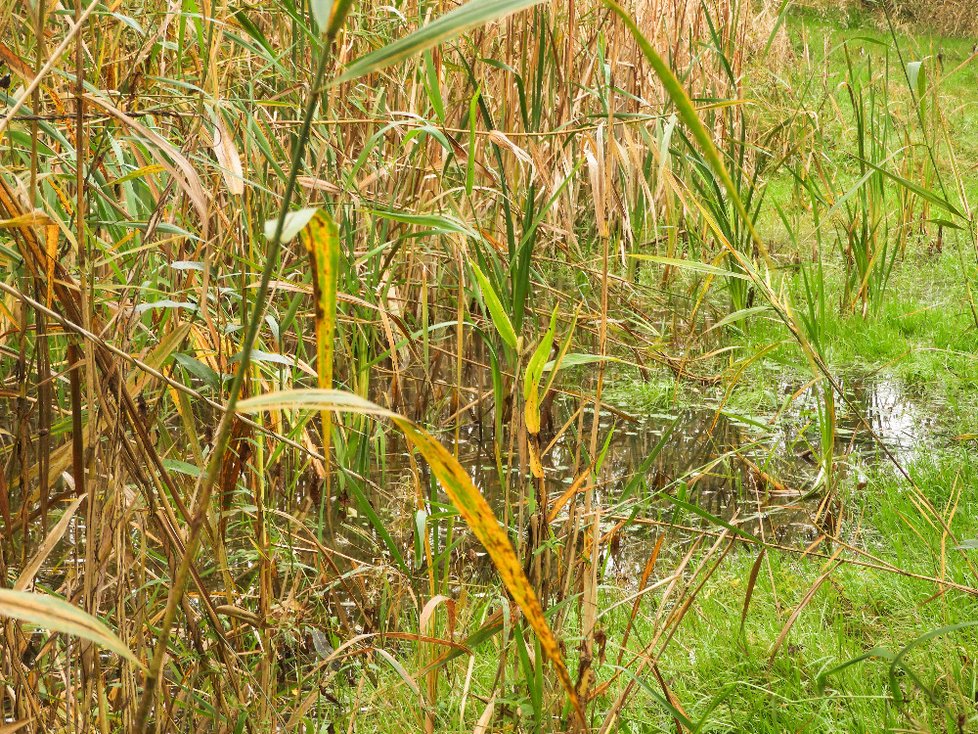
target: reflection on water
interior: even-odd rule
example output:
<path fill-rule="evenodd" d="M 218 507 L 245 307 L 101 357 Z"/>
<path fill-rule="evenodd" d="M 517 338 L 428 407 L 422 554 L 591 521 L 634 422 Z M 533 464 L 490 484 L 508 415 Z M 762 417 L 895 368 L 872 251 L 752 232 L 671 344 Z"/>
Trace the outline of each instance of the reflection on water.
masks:
<path fill-rule="evenodd" d="M 867 386 L 852 385 L 852 391 L 856 402 L 873 431 L 880 436 L 901 464 L 909 464 L 919 458 L 920 452 L 929 445 L 931 436 L 936 428 L 936 415 L 932 412 L 928 416 L 896 381 L 876 381 Z M 872 443 L 867 434 L 863 432 L 862 446 L 867 447 Z"/>
<path fill-rule="evenodd" d="M 835 453 L 842 458 L 844 468 L 877 463 L 892 465 L 891 457 L 904 466 L 912 464 L 931 443 L 937 424 L 935 412 L 924 410 L 917 398 L 897 380 L 880 380 L 840 379 L 846 400 L 835 399 L 837 423 L 835 433 Z M 789 447 L 808 441 L 813 447 L 818 445 L 817 404 L 818 398 L 812 389 L 795 399 L 778 427 L 778 446 Z M 784 394 L 793 394 L 798 386 L 783 382 L 781 388 Z"/>
<path fill-rule="evenodd" d="M 652 415 L 630 416 L 627 405 L 609 406 L 599 417 L 601 444 L 611 435 L 601 468 L 591 480 L 609 532 L 618 518 L 630 517 L 645 522 L 719 528 L 705 513 L 776 542 L 809 543 L 818 533 L 812 521 L 823 494 L 817 488 L 820 449 L 817 390 L 783 380 L 777 387 L 788 404 L 772 416 L 748 417 L 710 407 L 705 397 L 702 405 Z M 844 380 L 846 401 L 836 400 L 835 476 L 888 460 L 876 437 L 901 464 L 912 463 L 929 444 L 936 423 L 900 383 L 890 380 Z M 508 507 L 512 518 L 520 517 L 520 503 L 532 494 L 529 470 L 511 467 L 508 482 L 501 481 L 493 450 L 490 418 L 461 427 L 457 448 L 459 460 L 501 517 Z M 589 463 L 586 451 L 593 417 L 587 412 L 579 422 L 574 417 L 577 401 L 556 402 L 554 426 L 571 426 L 550 444 L 543 458 L 548 498 L 555 499 L 569 487 Z M 413 490 L 408 480 L 409 464 L 404 447 L 389 441 L 382 471 L 371 477 L 376 488 L 374 509 L 394 525 L 398 518 L 413 517 Z M 652 527 L 643 532 L 639 525 L 609 544 L 618 552 L 607 560 L 609 573 L 627 575 L 642 567 L 651 547 Z M 376 556 L 380 545 L 366 521 L 350 506 L 344 519 L 346 552 L 366 558 Z M 450 447 L 454 435 L 441 436 Z M 470 553 L 466 557 L 473 562 L 480 556 Z"/>

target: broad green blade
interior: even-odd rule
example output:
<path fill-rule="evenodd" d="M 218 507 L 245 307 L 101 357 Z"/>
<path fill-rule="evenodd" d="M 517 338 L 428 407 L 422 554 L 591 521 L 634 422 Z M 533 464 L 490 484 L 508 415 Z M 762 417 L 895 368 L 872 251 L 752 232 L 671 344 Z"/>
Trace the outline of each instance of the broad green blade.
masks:
<path fill-rule="evenodd" d="M 518 341 L 513 325 L 498 295 L 485 275 L 473 260 L 470 265 L 481 290 L 483 299 L 492 319 L 494 325 L 506 345 L 514 351 L 518 351 L 517 345 Z"/>
<path fill-rule="evenodd" d="M 541 420 L 540 411 L 540 384 L 546 363 L 550 355 L 554 339 L 557 311 L 555 306 L 548 328 L 527 364 L 523 388 L 525 403 L 525 408 L 524 412 L 527 429 L 532 435 L 539 433 Z"/>
<path fill-rule="evenodd" d="M 402 61 L 471 30 L 526 8 L 539 4 L 543 0 L 473 0 L 451 11 L 405 37 L 366 55 L 355 61 L 339 76 L 330 82 L 330 86 L 341 84 Z"/>

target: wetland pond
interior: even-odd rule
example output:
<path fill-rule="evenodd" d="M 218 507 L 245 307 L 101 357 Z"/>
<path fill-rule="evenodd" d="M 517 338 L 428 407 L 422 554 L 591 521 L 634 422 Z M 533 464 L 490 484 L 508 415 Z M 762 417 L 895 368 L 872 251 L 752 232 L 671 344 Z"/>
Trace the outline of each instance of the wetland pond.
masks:
<path fill-rule="evenodd" d="M 760 417 L 717 408 L 723 395 L 700 394 L 698 402 L 663 410 L 636 410 L 637 401 L 608 401 L 600 414 L 599 436 L 606 453 L 593 481 L 606 533 L 624 520 L 631 520 L 606 560 L 606 571 L 626 580 L 638 576 L 652 548 L 656 525 L 722 529 L 709 515 L 773 542 L 805 546 L 818 536 L 817 520 L 825 495 L 820 484 L 818 409 L 820 396 L 808 385 L 786 379 L 775 381 L 772 390 L 783 407 Z M 854 477 L 857 484 L 868 470 L 898 471 L 893 461 L 908 467 L 939 439 L 937 409 L 896 379 L 849 378 L 841 381 L 846 400 L 835 399 L 836 420 L 833 469 L 837 481 Z M 492 447 L 492 419 L 461 426 L 457 457 L 500 517 L 521 517 L 518 496 L 532 495 L 532 477 L 513 466 L 508 499 Z M 360 487 L 387 528 L 401 528 L 399 542 L 405 548 L 419 520 L 409 458 L 402 444 L 388 440 L 384 463 Z M 577 447 L 590 436 L 590 411 L 579 422 L 575 415 L 577 399 L 555 400 L 555 420 L 558 438 L 544 441 L 543 467 L 550 501 L 564 494 L 588 463 Z M 384 554 L 383 543 L 354 502 L 340 502 L 337 541 L 344 553 L 367 562 Z M 478 573 L 485 560 L 478 547 L 469 547 L 460 557 L 476 568 L 461 568 L 465 574 Z M 423 516 L 439 512 L 438 503 L 448 502 L 440 492 L 431 494 Z M 439 437 L 452 449 L 452 430 Z M 422 466 L 422 487 L 433 485 Z"/>

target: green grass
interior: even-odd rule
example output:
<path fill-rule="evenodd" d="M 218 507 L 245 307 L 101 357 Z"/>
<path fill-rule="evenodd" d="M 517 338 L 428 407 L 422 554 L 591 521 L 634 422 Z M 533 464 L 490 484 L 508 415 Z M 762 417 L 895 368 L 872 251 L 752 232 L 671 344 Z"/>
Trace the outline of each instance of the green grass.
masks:
<path fill-rule="evenodd" d="M 865 318 L 841 313 L 838 307 L 841 277 L 837 268 L 826 267 L 828 299 L 833 306 L 824 324 L 827 336 L 826 357 L 833 368 L 840 371 L 874 372 L 902 377 L 922 385 L 930 385 L 938 381 L 950 390 L 976 388 L 974 373 L 978 332 L 973 320 L 964 283 L 966 276 L 955 253 L 946 253 L 941 257 L 914 257 L 896 266 L 890 283 L 891 297 L 884 300 L 879 311 Z M 740 346 L 746 354 L 761 345 L 784 337 L 780 324 L 769 318 L 756 321 Z M 787 346 L 775 355 L 776 361 L 802 369 L 804 365 L 796 349 Z M 799 278 L 793 278 L 795 289 L 800 288 Z"/>
<path fill-rule="evenodd" d="M 877 655 L 820 681 L 821 675 L 877 647 L 897 653 L 932 631 L 978 620 L 978 599 L 955 591 L 935 596 L 933 583 L 883 571 L 843 564 L 817 589 L 793 624 L 772 661 L 769 656 L 790 617 L 828 566 L 826 560 L 769 552 L 762 562 L 742 632 L 741 615 L 755 554 L 740 548 L 710 577 L 657 662 L 663 678 L 688 715 L 705 732 L 848 732 L 971 731 L 977 723 L 978 663 L 974 655 L 978 629 L 968 628 L 949 632 L 915 646 L 896 675 L 903 701 L 897 706 L 892 695 L 889 662 Z M 888 470 L 872 474 L 865 488 L 845 487 L 843 501 L 848 516 L 842 536 L 885 562 L 911 573 L 936 576 L 967 584 L 974 578 L 963 557 L 950 549 L 942 567 L 939 534 L 917 519 L 904 484 Z M 978 520 L 967 510 L 977 500 L 978 463 L 967 450 L 949 449 L 920 461 L 912 470 L 917 483 L 942 507 L 953 487 L 961 490 L 954 528 L 962 540 L 978 533 Z M 446 672 L 438 731 L 469 731 L 483 709 L 477 698 L 493 690 L 500 647 L 491 641 L 477 650 L 465 722 L 458 719 L 458 690 L 467 673 L 464 662 Z M 376 683 L 361 692 L 366 702 L 395 698 L 402 703 L 383 716 L 358 722 L 368 731 L 388 732 L 411 723 L 413 703 L 401 680 L 378 666 Z M 651 732 L 675 730 L 671 717 L 658 700 L 640 690 L 623 715 L 620 731 Z M 506 670 L 512 717 L 499 720 L 497 731 L 526 731 L 528 711 L 527 684 L 512 661 Z M 628 602 L 600 619 L 608 641 L 600 679 L 611 678 L 631 608 Z M 626 661 L 661 628 L 655 596 L 643 605 L 632 630 Z M 612 583 L 602 590 L 602 605 L 608 607 L 625 595 Z M 641 677 L 644 685 L 661 694 L 657 679 L 647 670 Z M 564 627 L 565 643 L 574 644 L 573 618 Z M 597 708 L 611 703 L 606 695 Z M 923 685 L 915 685 L 909 672 Z"/>
<path fill-rule="evenodd" d="M 938 731 L 961 714 L 970 727 L 974 724 L 975 669 L 969 653 L 978 638 L 967 630 L 934 640 L 909 659 L 911 667 L 929 687 L 935 688 L 949 712 L 925 699 L 925 693 L 908 686 L 905 675 L 900 679 L 908 701 L 903 709 L 896 708 L 888 689 L 888 666 L 882 659 L 870 659 L 829 678 L 825 696 L 818 689 L 818 675 L 873 648 L 884 647 L 897 651 L 936 627 L 974 619 L 978 607 L 958 597 L 928 602 L 931 586 L 859 569 L 838 570 L 819 590 L 789 632 L 772 665 L 767 656 L 794 608 L 800 603 L 823 568 L 816 563 L 776 558 L 759 575 L 742 637 L 739 630 L 740 605 L 750 568 L 749 557 L 733 561 L 701 596 L 694 616 L 678 633 L 675 647 L 661 663 L 679 699 L 688 702 L 690 715 L 706 707 L 718 690 L 727 692 L 722 704 L 712 713 L 705 731 L 769 732 L 798 731 L 827 732 L 877 732 L 901 730 L 910 719 Z M 661 715 L 653 719 L 662 728 L 668 725 Z"/>

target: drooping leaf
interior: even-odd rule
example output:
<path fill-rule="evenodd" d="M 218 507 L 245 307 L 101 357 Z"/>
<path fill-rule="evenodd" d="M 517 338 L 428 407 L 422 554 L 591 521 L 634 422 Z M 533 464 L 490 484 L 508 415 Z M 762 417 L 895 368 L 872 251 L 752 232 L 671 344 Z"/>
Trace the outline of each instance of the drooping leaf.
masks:
<path fill-rule="evenodd" d="M 280 239 L 280 242 L 284 244 L 290 242 L 309 222 L 316 214 L 320 210 L 315 207 L 311 207 L 290 212 L 286 215 Z M 271 240 L 274 236 L 277 224 L 277 219 L 272 219 L 265 222 L 264 229 L 264 234 L 267 239 Z"/>
<path fill-rule="evenodd" d="M 577 713 L 582 714 L 581 706 L 555 637 L 544 615 L 542 605 L 525 573 L 505 529 L 500 525 L 486 499 L 454 456 L 427 431 L 406 418 L 360 397 L 343 391 L 306 389 L 263 394 L 240 402 L 237 407 L 240 412 L 251 413 L 267 410 L 286 410 L 297 409 L 347 412 L 388 418 L 399 428 L 413 448 L 423 456 L 438 482 L 480 543 L 485 547 L 501 579 L 539 639 L 543 652 L 552 663 Z"/>
<path fill-rule="evenodd" d="M 319 209 L 300 232 L 300 237 L 309 257 L 313 272 L 313 288 L 315 303 L 315 327 L 317 347 L 317 366 L 318 384 L 321 389 L 331 389 L 333 385 L 333 367 L 339 257 L 340 246 L 337 226 L 328 213 Z M 331 411 L 322 411 L 322 433 L 324 456 L 329 456 L 332 425 Z"/>
<path fill-rule="evenodd" d="M 141 663 L 121 639 L 120 639 L 101 621 L 78 608 L 59 598 L 45 594 L 7 589 L 0 589 L 0 615 L 15 619 L 43 629 L 68 634 L 87 640 L 118 654 L 143 668 Z"/>
<path fill-rule="evenodd" d="M 295 365 L 295 360 L 291 357 L 285 355 L 257 350 L 252 350 L 250 361 L 257 363 L 266 363 L 277 364 L 290 367 Z M 241 358 L 240 352 L 233 355 L 230 359 L 231 363 L 239 362 Z"/>
<path fill-rule="evenodd" d="M 237 408 L 240 412 L 247 413 L 280 410 L 327 410 L 379 417 L 392 418 L 397 414 L 357 395 L 349 392 L 338 390 L 300 389 L 265 393 L 240 401 Z"/>
<path fill-rule="evenodd" d="M 926 75 L 922 61 L 913 61 L 906 64 L 907 70 L 907 78 L 912 91 L 919 103 L 922 100 L 926 92 Z"/>
<path fill-rule="evenodd" d="M 937 193 L 893 172 L 879 166 L 868 160 L 859 159 L 868 166 L 921 197 L 967 222 L 967 216 L 951 203 Z"/>
<path fill-rule="evenodd" d="M 609 355 L 600 355 L 577 353 L 568 353 L 562 358 L 558 364 L 557 360 L 548 361 L 543 367 L 544 372 L 549 372 L 555 370 L 567 369 L 573 367 L 602 362 L 620 362 L 621 360 Z"/>
<path fill-rule="evenodd" d="M 407 212 L 401 212 L 374 208 L 366 211 L 371 215 L 392 221 L 426 228 L 432 232 L 450 234 L 459 234 L 473 239 L 481 237 L 478 232 L 463 222 L 446 215 L 434 214 L 422 214 Z"/>

